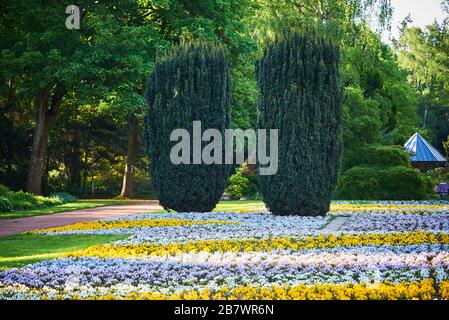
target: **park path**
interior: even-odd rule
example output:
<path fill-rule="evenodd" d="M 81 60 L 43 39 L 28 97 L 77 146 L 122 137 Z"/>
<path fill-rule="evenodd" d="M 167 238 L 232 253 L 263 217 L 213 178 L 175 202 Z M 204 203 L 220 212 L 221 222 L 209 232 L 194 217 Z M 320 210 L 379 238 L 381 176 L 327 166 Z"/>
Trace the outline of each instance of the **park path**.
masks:
<path fill-rule="evenodd" d="M 136 201 L 131 203 L 112 206 L 107 206 L 80 210 L 67 212 L 63 212 L 46 215 L 36 216 L 16 219 L 0 220 L 0 237 L 3 237 L 37 229 L 43 229 L 67 225 L 83 221 L 95 220 L 120 216 L 124 216 L 135 215 L 157 211 L 164 209 L 159 206 L 159 201 Z"/>
<path fill-rule="evenodd" d="M 328 224 L 323 230 L 323 231 L 328 232 L 330 233 L 339 231 L 340 229 L 343 225 L 348 219 L 348 217 L 344 217 L 340 216 L 338 217 L 337 217 Z"/>

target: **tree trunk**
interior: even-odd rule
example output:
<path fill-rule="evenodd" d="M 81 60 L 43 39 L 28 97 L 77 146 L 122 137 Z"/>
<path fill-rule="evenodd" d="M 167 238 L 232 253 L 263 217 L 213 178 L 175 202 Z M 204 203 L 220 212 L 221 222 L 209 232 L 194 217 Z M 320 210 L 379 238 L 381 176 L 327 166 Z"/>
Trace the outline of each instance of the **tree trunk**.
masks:
<path fill-rule="evenodd" d="M 27 183 L 27 191 L 36 194 L 42 194 L 42 180 L 44 160 L 46 156 L 48 141 L 48 137 L 49 131 L 59 110 L 62 100 L 63 94 L 61 85 L 57 85 L 52 95 L 51 91 L 47 88 L 43 89 L 37 94 L 35 105 L 35 118 L 36 124 L 29 168 Z"/>
<path fill-rule="evenodd" d="M 127 160 L 125 168 L 125 172 L 123 180 L 122 189 L 119 197 L 132 197 L 134 194 L 134 179 L 133 174 L 136 157 L 137 153 L 139 132 L 139 121 L 135 114 L 130 116 L 129 123 L 129 131 L 127 151 Z"/>
<path fill-rule="evenodd" d="M 69 179 L 70 191 L 78 191 L 81 186 L 81 173 L 82 165 L 81 156 L 82 158 L 81 151 L 81 133 L 79 128 L 74 128 L 72 132 L 72 139 L 71 152 L 69 161 L 70 173 Z"/>
<path fill-rule="evenodd" d="M 50 167 L 51 152 L 46 151 L 46 157 L 44 165 L 42 181 L 43 191 L 44 193 L 48 193 L 49 188 L 48 187 L 48 182 Z"/>
<path fill-rule="evenodd" d="M 83 171 L 82 186 L 82 192 L 85 192 L 87 189 L 87 181 L 89 168 L 88 165 L 88 146 L 87 144 L 84 150 Z"/>

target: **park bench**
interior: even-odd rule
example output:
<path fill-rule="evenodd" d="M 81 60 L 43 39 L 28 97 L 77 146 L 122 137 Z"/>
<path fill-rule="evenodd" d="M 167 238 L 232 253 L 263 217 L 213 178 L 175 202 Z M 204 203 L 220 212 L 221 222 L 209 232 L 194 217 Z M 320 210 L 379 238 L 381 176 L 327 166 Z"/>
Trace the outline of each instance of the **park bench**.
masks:
<path fill-rule="evenodd" d="M 435 192 L 439 194 L 441 197 L 449 195 L 449 184 L 447 183 L 441 183 L 435 188 Z"/>

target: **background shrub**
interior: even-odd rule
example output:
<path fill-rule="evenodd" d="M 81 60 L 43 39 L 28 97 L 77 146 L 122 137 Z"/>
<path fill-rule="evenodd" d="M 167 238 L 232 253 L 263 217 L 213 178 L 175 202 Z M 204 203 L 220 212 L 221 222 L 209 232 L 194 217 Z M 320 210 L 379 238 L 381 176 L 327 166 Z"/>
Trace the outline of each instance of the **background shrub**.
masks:
<path fill-rule="evenodd" d="M 247 177 L 243 176 L 241 172 L 237 172 L 236 174 L 232 175 L 229 179 L 229 185 L 226 189 L 225 191 L 231 200 L 238 200 L 245 196 L 247 194 L 250 183 L 249 179 Z"/>
<path fill-rule="evenodd" d="M 58 205 L 64 203 L 60 199 L 35 195 L 36 194 L 28 193 L 23 191 L 13 192 L 7 192 L 6 198 L 10 201 L 13 210 L 29 210 L 43 208 L 51 206 Z"/>
<path fill-rule="evenodd" d="M 251 199 L 259 200 L 263 199 L 260 193 L 260 180 L 258 175 L 256 171 L 255 173 L 246 174 L 244 175 L 248 180 L 249 183 L 245 193 L 244 197 Z"/>
<path fill-rule="evenodd" d="M 46 207 L 63 204 L 63 203 L 60 199 L 56 198 L 47 197 L 41 196 L 35 196 L 35 198 L 37 203 L 37 207 L 40 208 Z"/>
<path fill-rule="evenodd" d="M 376 144 L 372 144 L 357 149 L 347 154 L 344 160 L 344 170 L 358 166 L 367 166 L 390 167 L 401 166 L 406 167 L 410 167 L 410 155 L 404 151 L 402 147 L 396 146 L 388 146 Z"/>
<path fill-rule="evenodd" d="M 403 151 L 401 147 L 374 144 L 359 148 L 357 152 L 354 152 L 347 157 L 345 166 L 350 166 L 351 169 L 344 171 L 340 176 L 335 194 L 335 198 L 343 200 L 419 200 L 433 198 L 433 188 L 434 184 L 430 178 L 412 168 L 410 162 L 410 155 Z"/>
<path fill-rule="evenodd" d="M 10 191 L 6 186 L 0 184 L 0 196 L 6 197 L 7 195 Z"/>
<path fill-rule="evenodd" d="M 332 194 L 336 185 L 342 149 L 342 130 L 341 126 L 342 100 L 339 72 L 339 49 L 326 40 L 309 35 L 304 36 L 294 33 L 285 36 L 268 46 L 256 67 L 259 96 L 258 105 L 260 113 L 258 128 L 263 129 L 279 129 L 279 168 L 276 175 L 268 176 L 260 176 L 261 192 L 268 209 L 276 215 L 299 215 L 312 216 L 323 215 L 329 211 Z"/>
<path fill-rule="evenodd" d="M 347 200 L 421 200 L 429 198 L 432 194 L 433 185 L 430 179 L 415 170 L 403 166 L 389 167 L 385 168 L 370 166 L 357 166 L 347 171 L 339 180 L 336 194 L 337 198 Z"/>
<path fill-rule="evenodd" d="M 76 203 L 78 200 L 78 198 L 74 196 L 69 193 L 65 192 L 57 192 L 59 193 L 54 193 L 49 196 L 49 198 L 53 199 L 57 199 L 60 203 Z"/>
<path fill-rule="evenodd" d="M 176 165 L 171 162 L 170 157 L 171 149 L 176 143 L 170 141 L 170 135 L 174 129 L 184 129 L 188 131 L 192 140 L 192 127 L 193 121 L 201 121 L 203 130 L 211 128 L 219 130 L 224 138 L 225 129 L 229 128 L 230 120 L 229 116 L 231 97 L 230 76 L 224 50 L 207 42 L 198 44 L 184 44 L 166 55 L 162 60 L 158 61 L 148 83 L 146 97 L 148 105 L 148 116 L 145 121 L 147 148 L 151 160 L 150 170 L 156 193 L 161 205 L 166 209 L 172 209 L 176 211 L 186 211 L 205 212 L 212 211 L 224 192 L 232 167 L 227 165 L 185 164 Z M 209 143 L 203 142 L 203 147 Z M 224 143 L 223 145 L 223 160 L 224 158 Z"/>
<path fill-rule="evenodd" d="M 3 196 L 0 196 L 0 213 L 9 212 L 13 210 L 12 204 L 11 203 L 9 199 Z"/>
<path fill-rule="evenodd" d="M 39 202 L 34 194 L 28 193 L 23 191 L 19 191 L 17 192 L 12 192 L 8 193 L 8 196 L 7 196 L 10 200 L 15 211 L 16 210 L 26 210 L 31 209 L 38 208 L 42 206 L 42 202 Z"/>
<path fill-rule="evenodd" d="M 260 187 L 259 178 L 257 172 L 254 167 L 249 167 L 246 163 L 239 168 L 235 174 L 230 177 L 228 182 L 228 186 L 225 191 L 231 200 L 238 200 L 242 198 L 253 199 L 261 200 L 260 191 Z"/>

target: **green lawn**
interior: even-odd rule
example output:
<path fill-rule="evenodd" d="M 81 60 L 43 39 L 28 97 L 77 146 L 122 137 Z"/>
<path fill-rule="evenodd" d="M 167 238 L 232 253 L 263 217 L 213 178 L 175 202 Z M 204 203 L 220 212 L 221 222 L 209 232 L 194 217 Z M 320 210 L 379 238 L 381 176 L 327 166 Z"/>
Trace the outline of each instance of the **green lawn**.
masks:
<path fill-rule="evenodd" d="M 82 201 L 75 203 L 69 203 L 50 207 L 38 209 L 31 210 L 17 211 L 5 213 L 0 213 L 0 219 L 5 219 L 22 218 L 40 215 L 44 215 L 56 213 L 61 212 L 92 208 L 104 206 L 124 204 L 128 202 L 120 201 L 109 200 L 105 201 Z"/>
<path fill-rule="evenodd" d="M 264 201 L 252 200 L 248 200 L 246 201 L 221 201 L 214 210 L 216 212 L 224 212 L 240 210 L 260 210 L 266 206 L 263 202 Z"/>
<path fill-rule="evenodd" d="M 0 238 L 0 270 L 15 267 L 20 267 L 27 264 L 49 259 L 61 257 L 67 252 L 83 249 L 93 245 L 110 242 L 126 238 L 126 235 L 74 235 L 52 236 L 33 234 L 21 234 L 2 238 Z"/>
<path fill-rule="evenodd" d="M 263 201 L 255 200 L 244 200 L 242 201 L 220 201 L 217 205 L 215 209 L 212 211 L 217 212 L 229 212 L 243 210 L 247 210 L 251 211 L 254 210 L 254 212 L 261 211 L 265 211 L 265 205 Z M 154 213 L 164 213 L 167 211 L 163 210 L 161 210 L 156 212 Z"/>

